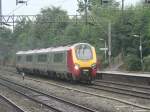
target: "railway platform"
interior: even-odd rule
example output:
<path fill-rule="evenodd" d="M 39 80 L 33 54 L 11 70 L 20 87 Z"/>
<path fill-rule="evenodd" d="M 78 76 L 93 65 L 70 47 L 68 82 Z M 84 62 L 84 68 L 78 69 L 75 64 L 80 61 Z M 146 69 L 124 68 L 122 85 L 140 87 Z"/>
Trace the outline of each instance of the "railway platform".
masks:
<path fill-rule="evenodd" d="M 96 73 L 101 74 L 107 74 L 105 75 L 109 74 L 118 75 L 128 76 L 141 77 L 145 77 L 150 78 L 150 73 L 146 72 L 142 73 L 135 73 L 127 72 L 113 71 L 99 71 Z"/>
<path fill-rule="evenodd" d="M 129 83 L 131 83 L 143 85 L 150 85 L 150 73 L 146 72 L 148 73 L 145 72 L 141 73 L 124 72 L 118 71 L 98 71 L 97 73 L 98 79 L 106 80 L 115 81 Z"/>

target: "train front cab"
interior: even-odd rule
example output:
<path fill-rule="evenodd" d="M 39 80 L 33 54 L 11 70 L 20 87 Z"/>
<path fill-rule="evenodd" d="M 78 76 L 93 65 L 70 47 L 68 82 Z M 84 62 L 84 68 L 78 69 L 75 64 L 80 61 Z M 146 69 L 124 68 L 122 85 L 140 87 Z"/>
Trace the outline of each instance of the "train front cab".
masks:
<path fill-rule="evenodd" d="M 76 80 L 91 81 L 95 79 L 96 77 L 96 73 L 97 69 L 96 64 L 96 55 L 95 48 L 88 44 L 82 43 L 83 44 L 78 44 L 73 47 L 70 51 L 70 55 L 73 55 L 69 57 L 72 62 L 68 64 L 72 66 L 71 67 L 72 77 Z M 72 56 L 72 60 L 71 58 Z"/>

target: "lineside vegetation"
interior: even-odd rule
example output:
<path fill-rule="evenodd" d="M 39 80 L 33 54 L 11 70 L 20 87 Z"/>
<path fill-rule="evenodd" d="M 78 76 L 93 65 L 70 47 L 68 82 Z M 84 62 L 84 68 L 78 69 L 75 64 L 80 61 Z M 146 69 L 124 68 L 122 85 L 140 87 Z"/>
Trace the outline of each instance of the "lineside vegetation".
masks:
<path fill-rule="evenodd" d="M 69 18 L 67 12 L 58 7 L 53 7 L 42 9 L 39 17 L 36 21 L 32 22 L 33 21 L 28 21 L 22 20 L 22 22 L 16 24 L 13 32 L 8 28 L 4 27 L 0 29 L 0 60 L 10 60 L 14 59 L 14 55 L 16 51 L 33 49 L 50 47 L 51 46 L 56 46 L 78 42 L 86 42 L 92 44 L 96 49 L 97 53 L 106 67 L 107 67 L 107 62 L 108 61 L 104 62 L 104 52 L 99 50 L 99 48 L 104 48 L 104 41 L 100 41 L 100 39 L 106 40 L 108 43 L 108 21 L 111 21 L 112 51 L 112 59 L 120 54 L 123 56 L 122 60 L 125 66 L 125 69 L 134 71 L 141 70 L 140 55 L 139 47 L 140 43 L 140 39 L 133 35 L 140 35 L 142 39 L 142 43 L 143 51 L 142 50 L 144 65 L 144 71 L 150 71 L 150 62 L 149 64 L 150 56 L 150 6 L 140 3 L 135 6 L 128 6 L 121 10 L 120 5 L 115 0 L 111 0 L 110 4 L 104 5 L 100 4 L 98 0 L 89 0 L 88 4 L 86 9 L 85 9 L 83 0 L 79 0 L 79 8 L 78 12 L 83 15 L 80 19 L 85 22 L 89 15 L 93 17 L 95 22 L 91 23 L 87 23 L 83 22 L 79 23 L 64 22 L 52 23 L 43 23 L 37 22 L 44 18 L 53 18 L 53 19 L 57 18 L 57 15 L 62 16 L 66 15 L 68 20 L 74 18 Z"/>

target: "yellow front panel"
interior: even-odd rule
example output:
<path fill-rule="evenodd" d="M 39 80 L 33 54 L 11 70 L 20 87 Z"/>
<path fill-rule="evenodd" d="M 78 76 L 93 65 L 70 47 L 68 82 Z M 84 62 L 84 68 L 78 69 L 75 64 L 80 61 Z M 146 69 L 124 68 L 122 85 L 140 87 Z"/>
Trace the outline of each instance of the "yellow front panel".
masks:
<path fill-rule="evenodd" d="M 76 56 L 75 49 L 74 47 L 73 50 L 73 59 L 74 63 L 78 64 L 79 65 L 81 66 L 79 67 L 91 67 L 92 64 L 96 63 L 96 59 L 97 61 L 96 56 L 95 48 L 93 47 L 92 46 L 92 50 L 93 58 L 90 60 L 78 60 Z"/>

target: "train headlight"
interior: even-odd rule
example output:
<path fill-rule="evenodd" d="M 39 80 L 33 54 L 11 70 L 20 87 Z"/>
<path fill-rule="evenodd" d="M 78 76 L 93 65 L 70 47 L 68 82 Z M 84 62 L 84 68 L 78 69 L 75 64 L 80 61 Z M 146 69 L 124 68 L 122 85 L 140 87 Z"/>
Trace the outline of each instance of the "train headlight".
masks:
<path fill-rule="evenodd" d="M 96 69 L 96 63 L 95 63 L 91 65 L 91 67 L 92 69 Z"/>
<path fill-rule="evenodd" d="M 79 70 L 80 66 L 77 64 L 75 64 L 74 68 L 75 70 Z"/>

